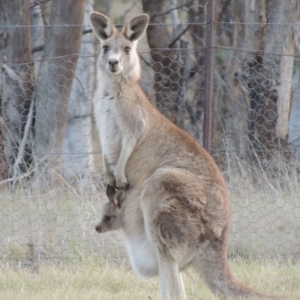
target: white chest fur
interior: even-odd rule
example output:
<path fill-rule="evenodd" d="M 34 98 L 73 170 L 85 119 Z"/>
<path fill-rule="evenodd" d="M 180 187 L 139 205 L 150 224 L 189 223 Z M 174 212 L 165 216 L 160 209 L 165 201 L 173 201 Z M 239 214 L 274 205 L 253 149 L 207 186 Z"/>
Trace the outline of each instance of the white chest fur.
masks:
<path fill-rule="evenodd" d="M 122 145 L 122 137 L 120 119 L 118 115 L 117 104 L 117 97 L 115 93 L 109 89 L 109 86 L 105 86 L 105 81 L 99 85 L 96 93 L 94 99 L 94 112 L 101 143 L 102 151 L 112 171 L 113 171 L 119 157 Z"/>

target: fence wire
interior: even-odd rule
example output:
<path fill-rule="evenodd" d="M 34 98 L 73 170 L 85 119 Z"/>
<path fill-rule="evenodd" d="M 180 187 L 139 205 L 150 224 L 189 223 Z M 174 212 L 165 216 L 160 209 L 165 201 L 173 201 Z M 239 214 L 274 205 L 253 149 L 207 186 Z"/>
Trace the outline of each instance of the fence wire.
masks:
<path fill-rule="evenodd" d="M 0 221 L 2 227 L 0 238 L 0 260 L 20 260 L 37 262 L 41 260 L 62 260 L 94 253 L 113 258 L 124 257 L 124 252 L 117 234 L 98 235 L 94 229 L 106 198 L 103 192 L 104 182 L 102 176 L 101 149 L 94 123 L 92 101 L 96 80 L 96 44 L 88 42 L 86 52 L 62 57 L 34 58 L 29 64 L 1 60 L 0 147 Z M 235 47 L 215 46 L 214 119 L 213 154 L 224 175 L 229 187 L 232 209 L 232 221 L 230 241 L 231 252 L 245 255 L 296 257 L 300 255 L 300 186 L 299 182 L 300 164 L 299 160 L 300 138 L 300 61 L 298 55 L 281 56 L 275 53 L 264 53 L 263 57 L 249 49 Z M 193 43 L 193 36 L 189 35 L 174 48 L 163 48 L 151 49 L 141 46 L 139 53 L 142 65 L 141 86 L 150 100 L 166 117 L 185 130 L 201 144 L 203 133 L 203 115 L 205 74 L 204 65 L 204 45 Z M 290 73 L 289 77 L 282 76 L 282 63 Z M 204 23 L 183 23 L 189 25 L 204 26 Z"/>

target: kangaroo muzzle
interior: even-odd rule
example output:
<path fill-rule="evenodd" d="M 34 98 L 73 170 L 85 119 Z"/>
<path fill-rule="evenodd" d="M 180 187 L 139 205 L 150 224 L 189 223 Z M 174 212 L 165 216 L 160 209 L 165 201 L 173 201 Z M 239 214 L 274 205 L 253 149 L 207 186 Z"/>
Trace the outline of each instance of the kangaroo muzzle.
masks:
<path fill-rule="evenodd" d="M 120 60 L 121 58 L 121 50 L 116 47 L 114 47 L 109 54 L 107 65 L 108 70 L 112 73 L 114 74 L 118 74 L 122 72 L 123 68 Z"/>

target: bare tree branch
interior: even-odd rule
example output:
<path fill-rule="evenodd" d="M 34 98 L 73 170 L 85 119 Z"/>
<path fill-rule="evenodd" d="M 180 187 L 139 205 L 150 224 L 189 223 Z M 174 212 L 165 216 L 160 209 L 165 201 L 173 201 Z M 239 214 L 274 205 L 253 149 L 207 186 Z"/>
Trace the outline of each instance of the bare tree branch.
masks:
<path fill-rule="evenodd" d="M 38 52 L 43 51 L 44 47 L 44 45 L 42 45 L 32 48 L 31 52 L 32 54 Z"/>
<path fill-rule="evenodd" d="M 39 1 L 35 0 L 35 4 L 32 4 L 30 7 L 30 9 L 34 8 L 34 7 L 39 5 L 40 6 L 45 3 L 52 1 L 53 0 L 41 0 Z"/>
<path fill-rule="evenodd" d="M 25 126 L 25 128 L 22 140 L 20 144 L 19 149 L 16 160 L 15 161 L 13 174 L 13 178 L 16 178 L 16 175 L 20 173 L 19 166 L 22 162 L 23 158 L 23 156 L 27 142 L 27 141 L 32 123 L 32 121 L 34 110 L 34 103 L 32 100 L 32 104 L 31 102 L 30 107 L 27 119 Z M 13 181 L 13 188 L 14 188 L 17 181 Z"/>
<path fill-rule="evenodd" d="M 126 16 L 135 6 L 139 0 L 135 0 L 135 2 L 134 0 L 132 4 L 123 14 L 122 19 L 124 20 Z"/>
<path fill-rule="evenodd" d="M 192 1 L 189 1 L 183 4 L 176 7 L 174 7 L 162 13 L 158 14 L 154 14 L 150 17 L 150 21 L 153 21 L 155 18 L 168 14 L 174 10 L 182 8 L 186 6 L 187 6 L 193 2 L 194 2 L 194 0 L 190 0 Z"/>
<path fill-rule="evenodd" d="M 181 37 L 181 36 L 185 34 L 189 28 L 189 24 L 180 34 L 179 33 L 177 37 L 175 37 L 175 38 L 168 46 L 168 48 L 172 48 L 172 47 Z"/>

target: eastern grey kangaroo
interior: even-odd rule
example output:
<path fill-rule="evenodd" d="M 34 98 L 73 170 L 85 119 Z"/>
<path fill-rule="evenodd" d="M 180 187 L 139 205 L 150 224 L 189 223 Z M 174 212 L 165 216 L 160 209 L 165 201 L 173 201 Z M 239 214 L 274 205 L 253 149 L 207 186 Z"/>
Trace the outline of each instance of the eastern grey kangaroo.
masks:
<path fill-rule="evenodd" d="M 101 50 L 97 61 L 98 73 L 98 85 L 94 98 L 94 111 L 102 147 L 104 172 L 109 185 L 121 189 L 126 189 L 126 199 L 121 201 L 118 208 L 117 201 L 111 206 L 119 209 L 117 216 L 122 216 L 122 221 L 110 229 L 122 227 L 126 246 L 133 269 L 142 276 L 159 276 L 159 293 L 161 298 L 184 298 L 185 294 L 180 271 L 190 266 L 194 268 L 216 295 L 238 297 L 269 297 L 242 285 L 233 276 L 229 269 L 227 247 L 230 216 L 228 193 L 224 180 L 212 157 L 194 140 L 185 132 L 178 128 L 162 115 L 158 111 L 148 100 L 138 84 L 140 76 L 140 63 L 136 48 L 138 40 L 142 37 L 148 25 L 149 17 L 144 14 L 137 16 L 125 24 L 121 32 L 117 31 L 111 20 L 104 15 L 93 11 L 90 15 L 90 20 L 94 33 L 101 40 Z M 108 225 L 105 230 L 110 230 Z"/>
<path fill-rule="evenodd" d="M 99 223 L 95 226 L 95 230 L 100 233 L 103 233 L 120 229 L 125 240 L 130 239 L 127 235 L 126 226 L 124 222 L 125 218 L 126 194 L 126 190 L 116 190 L 108 184 L 106 190 L 106 194 L 110 202 L 105 203 Z M 155 247 L 144 240 L 143 242 L 145 255 L 140 257 L 140 274 L 142 269 L 143 268 L 147 267 L 141 275 L 148 276 L 152 276 L 157 275 L 159 271 L 157 258 L 155 261 Z M 194 242 L 191 239 L 180 244 L 178 242 L 180 238 L 176 233 L 181 234 L 181 231 L 188 230 L 192 227 L 185 225 L 176 223 L 169 223 L 165 225 L 171 227 L 173 224 L 178 230 L 178 226 L 183 225 L 180 231 L 174 231 L 172 239 L 175 247 L 177 243 L 179 248 L 188 247 L 193 247 Z M 248 297 L 261 298 L 279 298 L 274 296 L 265 295 L 245 287 L 241 295 L 231 294 L 233 297 L 240 298 Z M 136 253 L 129 251 L 130 260 L 133 264 L 133 268 L 136 258 Z M 189 264 L 181 264 L 179 260 L 179 269 L 181 271 L 189 267 Z M 151 252 L 154 257 L 150 257 L 152 261 L 152 267 L 149 267 L 147 262 L 148 256 Z M 197 222 L 197 216 L 195 216 L 193 220 L 192 216 L 187 223 Z M 190 231 L 189 236 L 197 235 L 197 232 Z M 241 284 L 236 282 L 237 286 Z M 169 222 L 167 221 L 162 220 L 162 222 Z M 140 244 L 138 248 L 142 248 Z M 182 261 L 186 261 L 184 257 Z M 186 242 L 186 245 L 182 244 Z M 176 249 L 172 250 L 176 252 Z"/>

